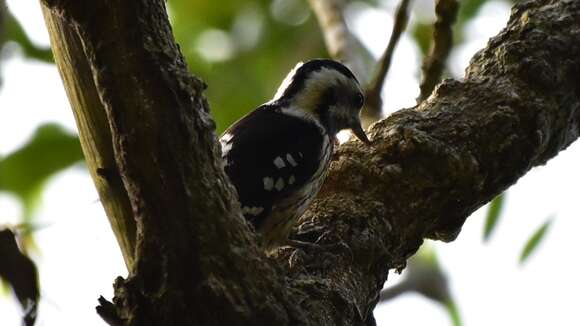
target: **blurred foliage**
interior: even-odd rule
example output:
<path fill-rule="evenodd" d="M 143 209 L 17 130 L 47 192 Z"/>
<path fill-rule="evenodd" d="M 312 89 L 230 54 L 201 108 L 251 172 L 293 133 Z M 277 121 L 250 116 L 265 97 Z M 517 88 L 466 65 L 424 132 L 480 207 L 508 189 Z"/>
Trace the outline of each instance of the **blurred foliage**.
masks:
<path fill-rule="evenodd" d="M 271 98 L 287 72 L 299 61 L 311 58 L 328 56 L 316 19 L 310 11 L 306 0 L 268 0 L 215 2 L 206 0 L 172 0 L 167 3 L 175 36 L 188 63 L 191 72 L 205 80 L 209 87 L 206 93 L 210 102 L 212 114 L 217 124 L 219 133 L 245 114 Z M 24 203 L 24 225 L 32 225 L 27 222 L 31 217 L 43 185 L 50 176 L 82 160 L 82 155 L 77 137 L 67 133 L 54 123 L 40 126 L 29 142 L 9 155 L 0 158 L 0 191 L 12 192 Z M 393 296 L 408 291 L 417 292 L 445 306 L 449 313 L 454 325 L 460 325 L 461 321 L 457 307 L 449 291 L 447 277 L 438 264 L 435 252 L 425 245 L 417 256 L 410 259 L 405 279 L 399 286 L 383 293 L 384 297 Z M 26 57 L 52 63 L 52 55 L 49 49 L 34 44 L 26 34 L 19 22 L 3 5 L 5 0 L 0 0 L 0 50 L 17 43 Z M 456 45 L 464 41 L 463 30 L 470 20 L 476 17 L 487 0 L 461 0 L 454 36 Z M 428 53 L 432 37 L 433 22 L 419 19 L 412 19 L 409 31 L 424 55 Z M 497 226 L 504 201 L 504 194 L 494 199 L 489 208 L 484 231 L 484 239 L 488 239 Z M 526 261 L 542 240 L 551 223 L 550 218 L 530 237 L 521 254 L 520 262 Z M 400 0 L 365 0 L 370 6 L 395 8 Z M 34 231 L 32 226 L 23 236 Z M 386 39 L 390 31 L 385 31 Z"/>
<path fill-rule="evenodd" d="M 521 264 L 525 263 L 532 253 L 538 248 L 540 244 L 545 238 L 547 231 L 551 225 L 554 217 L 549 217 L 531 236 L 525 244 L 520 256 L 519 262 Z"/>
<path fill-rule="evenodd" d="M 0 159 L 0 191 L 6 191 L 15 194 L 24 203 L 24 219 L 27 220 L 31 217 L 43 185 L 50 176 L 82 160 L 82 154 L 79 141 L 76 136 L 65 131 L 56 124 L 47 124 L 39 127 L 36 131 L 31 140 L 19 149 Z"/>
<path fill-rule="evenodd" d="M 0 11 L 3 17 L 0 20 L 4 27 L 0 28 L 0 50 L 2 50 L 6 44 L 10 44 L 10 42 L 18 45 L 22 50 L 25 56 L 38 60 L 53 63 L 53 57 L 50 48 L 38 46 L 32 42 L 16 18 L 10 12 L 6 6 L 3 10 Z M 2 4 L 0 1 L 0 7 Z"/>
<path fill-rule="evenodd" d="M 414 25 L 411 28 L 411 33 L 415 40 L 423 56 L 427 55 L 431 45 L 433 29 L 433 25 L 419 21 L 416 21 Z"/>
<path fill-rule="evenodd" d="M 449 288 L 449 281 L 445 272 L 441 267 L 438 261 L 435 248 L 426 243 L 421 247 L 417 253 L 408 260 L 406 269 L 404 271 L 404 277 L 402 281 L 396 285 L 385 288 L 381 293 L 380 300 L 382 302 L 394 299 L 400 295 L 410 292 L 415 292 L 443 306 L 448 313 L 453 325 L 458 326 L 462 325 L 462 321 L 457 304 Z"/>
<path fill-rule="evenodd" d="M 451 298 L 448 286 L 448 281 L 446 276 L 439 264 L 435 249 L 428 244 L 424 244 L 414 257 L 409 260 L 408 267 L 407 280 L 413 285 L 412 288 L 417 292 L 432 300 L 442 303 L 448 302 Z"/>
<path fill-rule="evenodd" d="M 33 325 L 36 319 L 37 305 L 39 294 L 38 275 L 36 266 L 30 258 L 20 251 L 17 241 L 17 237 L 11 229 L 0 229 L 0 279 L 7 282 L 11 287 L 17 298 L 23 310 L 23 324 L 27 326 Z"/>
<path fill-rule="evenodd" d="M 302 13 L 296 8 L 286 12 L 280 11 L 281 1 L 262 0 L 256 1 L 232 1 L 222 2 L 218 5 L 213 1 L 172 0 L 168 5 L 175 36 L 188 62 L 191 71 L 206 81 L 209 86 L 207 91 L 212 113 L 220 133 L 231 124 L 245 114 L 271 98 L 288 71 L 299 61 L 310 58 L 328 56 L 315 17 L 307 10 Z M 287 9 L 292 4 L 303 9 L 308 9 L 306 0 L 297 0 L 285 5 Z"/>
<path fill-rule="evenodd" d="M 456 326 L 460 326 L 463 325 L 459 309 L 457 305 L 454 301 L 450 301 L 445 304 L 445 306 L 447 311 L 451 319 L 452 325 Z"/>
<path fill-rule="evenodd" d="M 504 204 L 506 194 L 504 192 L 496 197 L 490 202 L 487 213 L 485 223 L 483 235 L 483 240 L 488 241 L 492 233 L 495 229 L 499 220 Z"/>
<path fill-rule="evenodd" d="M 5 19 L 7 8 L 5 4 L 5 0 L 0 0 L 0 41 L 3 39 L 5 31 Z"/>
<path fill-rule="evenodd" d="M 458 14 L 457 25 L 458 29 L 461 30 L 463 29 L 465 24 L 475 17 L 480 9 L 488 0 L 462 0 L 460 5 L 460 9 Z"/>
<path fill-rule="evenodd" d="M 461 0 L 459 3 L 459 10 L 456 22 L 453 28 L 454 36 L 454 42 L 456 46 L 459 45 L 465 41 L 464 31 L 467 24 L 473 19 L 478 16 L 480 10 L 487 2 L 491 2 L 491 0 Z M 433 25 L 433 21 L 427 21 L 424 19 L 415 19 L 412 24 L 411 29 L 411 34 L 417 43 L 423 55 L 427 55 L 432 38 Z M 511 4 L 519 2 L 518 0 L 502 0 Z"/>

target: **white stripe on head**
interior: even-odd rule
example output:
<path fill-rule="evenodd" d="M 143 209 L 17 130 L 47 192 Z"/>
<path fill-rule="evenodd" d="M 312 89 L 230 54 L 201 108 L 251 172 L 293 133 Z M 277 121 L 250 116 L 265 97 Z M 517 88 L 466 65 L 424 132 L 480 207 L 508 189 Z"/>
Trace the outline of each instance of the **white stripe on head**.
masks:
<path fill-rule="evenodd" d="M 272 100 L 270 102 L 276 101 L 282 97 L 285 91 L 292 83 L 297 71 L 303 64 L 303 62 L 298 62 L 294 68 L 290 71 L 280 85 Z"/>
<path fill-rule="evenodd" d="M 345 75 L 341 72 L 335 69 L 327 68 L 328 67 L 323 67 L 318 70 L 311 73 L 306 80 L 305 88 L 318 87 L 327 87 L 330 85 L 337 87 L 341 85 L 348 85 L 352 83 L 357 83 L 353 79 Z"/>
<path fill-rule="evenodd" d="M 309 75 L 305 82 L 303 89 L 296 94 L 293 101 L 296 107 L 298 107 L 306 111 L 313 111 L 319 103 L 321 96 L 327 89 L 332 88 L 341 91 L 348 91 L 349 88 L 352 88 L 352 93 L 360 91 L 360 87 L 355 80 L 334 69 L 323 67 L 321 69 L 313 72 Z"/>

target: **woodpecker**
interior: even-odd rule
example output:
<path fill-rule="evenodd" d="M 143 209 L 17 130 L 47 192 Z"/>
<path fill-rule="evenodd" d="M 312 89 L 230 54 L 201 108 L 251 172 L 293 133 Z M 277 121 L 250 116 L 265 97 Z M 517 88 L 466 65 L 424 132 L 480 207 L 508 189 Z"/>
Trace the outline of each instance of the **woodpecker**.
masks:
<path fill-rule="evenodd" d="M 364 143 L 371 144 L 361 126 L 359 114 L 365 100 L 359 82 L 351 71 L 341 63 L 326 59 L 315 59 L 296 65 L 285 78 L 272 100 L 262 105 L 242 118 L 225 131 L 220 140 L 225 171 L 238 193 L 243 215 L 261 235 L 261 243 L 268 250 L 288 243 L 288 236 L 294 223 L 305 211 L 320 189 L 327 174 L 336 141 L 336 134 L 343 129 L 349 129 Z"/>

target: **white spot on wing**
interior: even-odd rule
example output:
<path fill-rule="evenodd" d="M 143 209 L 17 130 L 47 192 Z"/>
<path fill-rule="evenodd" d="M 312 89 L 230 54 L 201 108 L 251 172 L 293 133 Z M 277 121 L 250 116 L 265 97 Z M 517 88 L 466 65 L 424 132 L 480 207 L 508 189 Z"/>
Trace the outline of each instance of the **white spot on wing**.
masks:
<path fill-rule="evenodd" d="M 233 135 L 229 133 L 225 133 L 220 139 L 220 143 L 222 148 L 222 158 L 226 156 L 232 148 L 233 147 L 232 138 L 233 140 Z"/>
<path fill-rule="evenodd" d="M 336 137 L 338 140 L 339 144 L 342 144 L 349 140 L 352 134 L 350 131 L 351 130 L 341 130 L 341 131 L 337 133 Z"/>
<path fill-rule="evenodd" d="M 222 158 L 226 156 L 232 148 L 233 144 L 231 143 L 223 143 L 223 142 L 221 143 L 222 147 Z"/>
<path fill-rule="evenodd" d="M 275 188 L 279 191 L 283 189 L 284 187 L 284 180 L 281 178 L 279 178 L 276 183 L 275 186 Z"/>
<path fill-rule="evenodd" d="M 279 169 L 284 168 L 286 165 L 281 157 L 276 157 L 273 162 L 275 166 Z"/>
<path fill-rule="evenodd" d="M 264 188 L 266 191 L 270 191 L 272 190 L 274 186 L 274 182 L 273 178 L 268 177 L 264 177 L 266 178 L 263 178 L 263 182 Z"/>
<path fill-rule="evenodd" d="M 291 175 L 288 182 L 290 186 L 291 185 L 294 184 L 295 180 L 295 179 L 294 175 Z"/>
<path fill-rule="evenodd" d="M 223 135 L 220 139 L 220 141 L 224 142 L 228 142 L 233 139 L 233 135 L 231 133 L 227 133 Z"/>
<path fill-rule="evenodd" d="M 297 167 L 297 163 L 289 152 L 288 154 L 287 152 L 286 159 L 291 165 L 295 167 L 296 165 Z"/>
<path fill-rule="evenodd" d="M 262 207 L 248 207 L 244 206 L 243 208 L 242 206 L 242 213 L 245 214 L 253 215 L 257 216 L 258 215 L 264 211 L 264 208 Z"/>

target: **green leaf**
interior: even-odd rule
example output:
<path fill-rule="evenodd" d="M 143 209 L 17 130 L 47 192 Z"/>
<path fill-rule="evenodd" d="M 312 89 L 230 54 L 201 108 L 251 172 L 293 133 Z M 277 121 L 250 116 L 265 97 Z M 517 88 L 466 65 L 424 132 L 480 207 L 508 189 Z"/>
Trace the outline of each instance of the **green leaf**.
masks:
<path fill-rule="evenodd" d="M 54 61 L 51 49 L 47 47 L 40 47 L 33 43 L 24 30 L 16 18 L 5 7 L 5 32 L 4 39 L 7 41 L 12 41 L 20 45 L 25 55 L 32 58 L 42 61 L 51 63 Z"/>
<path fill-rule="evenodd" d="M 433 30 L 433 25 L 428 23 L 416 22 L 412 28 L 411 27 L 412 34 L 423 55 L 427 54 L 431 45 Z"/>
<path fill-rule="evenodd" d="M 297 62 L 316 57 L 328 57 L 317 20 L 311 13 L 305 22 L 296 26 L 279 21 L 272 13 L 273 0 L 244 1 L 225 1 L 216 6 L 215 1 L 201 0 L 197 1 L 183 0 L 173 0 L 168 3 L 173 31 L 192 72 L 204 80 L 210 86 L 205 93 L 209 101 L 212 115 L 217 125 L 217 132 L 220 133 L 245 114 L 271 99 L 280 83 Z M 200 51 L 204 34 L 216 29 L 223 33 L 231 50 L 230 56 L 225 61 L 212 61 L 202 55 Z M 302 1 L 306 9 L 308 3 Z"/>
<path fill-rule="evenodd" d="M 454 44 L 462 44 L 465 40 L 464 33 L 465 27 L 471 20 L 477 16 L 481 8 L 488 0 L 461 0 L 458 14 L 457 21 L 453 28 L 454 30 Z"/>
<path fill-rule="evenodd" d="M 55 124 L 46 124 L 39 127 L 29 142 L 19 149 L 5 157 L 0 159 L 0 191 L 7 191 L 13 193 L 22 200 L 25 212 L 25 221 L 31 216 L 43 185 L 50 176 L 82 160 L 83 158 L 78 137 L 65 131 L 59 126 Z"/>
<path fill-rule="evenodd" d="M 459 326 L 463 325 L 460 313 L 457 305 L 454 300 L 448 300 L 445 304 L 446 309 L 451 319 L 452 323 L 453 326 Z"/>
<path fill-rule="evenodd" d="M 406 278 L 404 281 L 410 289 L 440 304 L 445 307 L 454 326 L 462 326 L 462 321 L 458 307 L 449 288 L 449 279 L 447 274 L 439 265 L 435 248 L 425 243 L 421 248 L 418 253 L 409 260 L 406 272 Z"/>
<path fill-rule="evenodd" d="M 487 0 L 463 0 L 460 4 L 460 9 L 458 14 L 458 18 L 457 25 L 462 26 L 470 20 L 474 18 L 479 11 L 480 8 L 485 4 Z"/>
<path fill-rule="evenodd" d="M 506 193 L 504 192 L 493 199 L 490 204 L 488 210 L 485 223 L 483 237 L 483 241 L 488 241 L 490 236 L 496 227 L 503 208 L 505 199 Z"/>
<path fill-rule="evenodd" d="M 526 243 L 521 253 L 519 261 L 521 265 L 526 262 L 530 255 L 537 249 L 539 245 L 545 237 L 545 235 L 551 224 L 553 220 L 553 217 L 549 217 L 543 224 L 540 228 L 535 231 Z"/>

